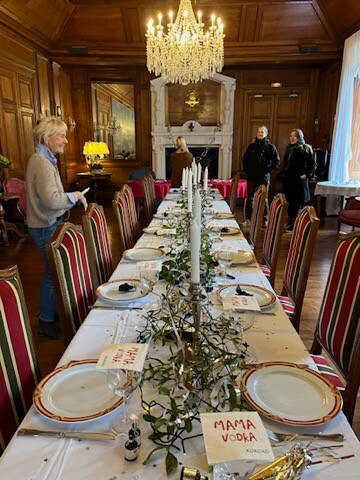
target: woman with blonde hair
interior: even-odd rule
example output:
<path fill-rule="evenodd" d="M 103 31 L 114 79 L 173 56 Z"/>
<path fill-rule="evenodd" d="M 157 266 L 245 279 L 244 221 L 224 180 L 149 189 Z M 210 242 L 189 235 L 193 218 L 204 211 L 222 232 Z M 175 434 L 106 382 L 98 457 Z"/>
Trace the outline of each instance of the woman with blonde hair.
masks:
<path fill-rule="evenodd" d="M 55 155 L 62 153 L 68 141 L 66 137 L 67 127 L 65 123 L 57 117 L 44 117 L 35 127 L 33 131 L 36 152 L 30 158 L 27 165 L 25 178 L 27 189 L 27 222 L 29 234 L 40 250 L 45 264 L 45 274 L 42 281 L 39 311 L 39 334 L 52 338 L 61 338 L 61 333 L 55 322 L 55 296 L 46 253 L 46 245 L 50 240 L 58 226 L 62 221 L 62 215 L 76 204 L 82 204 L 85 210 L 87 209 L 87 200 L 80 191 L 66 193 L 62 184 Z"/>
<path fill-rule="evenodd" d="M 183 168 L 190 167 L 193 159 L 193 155 L 189 151 L 184 137 L 180 136 L 176 138 L 176 144 L 177 148 L 176 152 L 171 153 L 170 157 L 171 177 L 172 182 L 172 186 L 178 188 L 181 186 L 182 172 Z"/>

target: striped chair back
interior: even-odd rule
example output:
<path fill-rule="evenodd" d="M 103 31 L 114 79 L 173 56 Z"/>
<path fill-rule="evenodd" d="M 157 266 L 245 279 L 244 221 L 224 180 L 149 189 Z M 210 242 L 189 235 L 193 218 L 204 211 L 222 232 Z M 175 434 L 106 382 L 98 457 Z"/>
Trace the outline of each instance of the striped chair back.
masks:
<path fill-rule="evenodd" d="M 121 188 L 121 193 L 123 193 L 128 206 L 130 221 L 131 226 L 133 233 L 134 238 L 138 238 L 140 232 L 139 231 L 139 225 L 135 200 L 132 188 L 127 184 L 126 184 Z"/>
<path fill-rule="evenodd" d="M 88 307 L 94 303 L 95 297 L 91 273 L 83 231 L 80 225 L 75 225 L 67 222 L 59 225 L 54 235 L 46 248 L 55 288 L 57 292 L 57 297 L 61 302 L 62 315 L 60 315 L 63 334 L 65 343 L 69 342 L 80 326 L 88 313 Z"/>
<path fill-rule="evenodd" d="M 323 347 L 346 381 L 346 387 L 343 393 L 344 401 L 343 411 L 351 424 L 353 418 L 360 381 L 360 232 L 346 234 L 340 234 L 333 259 L 320 310 L 316 328 L 314 341 L 311 351 L 315 354 L 320 354 Z"/>
<path fill-rule="evenodd" d="M 114 211 L 117 221 L 119 229 L 120 249 L 120 253 L 122 253 L 126 250 L 132 248 L 134 245 L 134 239 L 127 202 L 124 194 L 119 191 L 115 193 L 113 201 L 113 207 Z"/>
<path fill-rule="evenodd" d="M 6 269 L 0 270 L 0 455 L 11 439 L 32 403 L 33 392 L 41 377 L 33 345 L 33 341 L 27 308 L 25 302 L 23 290 L 17 266 Z"/>
<path fill-rule="evenodd" d="M 112 256 L 106 219 L 103 207 L 95 203 L 91 203 L 87 211 L 82 218 L 82 222 L 86 245 L 88 253 L 88 257 L 92 274 L 94 288 L 108 281 L 113 271 Z"/>
<path fill-rule="evenodd" d="M 254 252 L 256 255 L 258 245 L 259 245 L 261 233 L 261 229 L 264 215 L 265 204 L 266 202 L 267 190 L 265 185 L 260 185 L 256 191 L 254 195 L 253 202 L 253 207 L 250 220 L 249 235 L 249 239 L 254 248 Z"/>
<path fill-rule="evenodd" d="M 236 210 L 237 196 L 239 181 L 239 175 L 237 174 L 232 178 L 230 190 L 229 205 L 231 211 L 234 215 Z"/>
<path fill-rule="evenodd" d="M 288 295 L 295 308 L 291 320 L 298 332 L 299 328 L 300 318 L 305 291 L 312 257 L 320 221 L 316 216 L 315 209 L 311 206 L 306 206 L 297 216 L 295 222 L 289 247 L 288 254 L 284 269 L 283 284 L 283 288 L 282 295 Z"/>
<path fill-rule="evenodd" d="M 270 273 L 268 278 L 272 286 L 274 286 L 278 259 L 280 251 L 282 237 L 287 214 L 288 204 L 285 195 L 280 193 L 274 197 L 269 209 L 268 222 L 265 230 L 263 244 L 263 249 L 262 253 L 264 262 L 269 267 Z"/>
<path fill-rule="evenodd" d="M 148 174 L 141 180 L 143 189 L 144 199 L 144 205 L 146 220 L 149 224 L 156 210 L 156 198 L 155 191 L 154 180 L 150 174 Z"/>

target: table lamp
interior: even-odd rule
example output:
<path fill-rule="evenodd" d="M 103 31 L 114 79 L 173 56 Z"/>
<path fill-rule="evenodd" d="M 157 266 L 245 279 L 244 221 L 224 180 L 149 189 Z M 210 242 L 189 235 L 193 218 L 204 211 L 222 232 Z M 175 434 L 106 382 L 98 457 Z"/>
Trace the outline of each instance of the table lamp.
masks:
<path fill-rule="evenodd" d="M 85 155 L 87 166 L 88 164 L 89 170 L 93 173 L 101 173 L 104 168 L 100 160 L 105 157 L 103 156 L 110 153 L 107 144 L 104 142 L 95 142 L 89 141 L 84 144 L 83 150 L 83 154 Z"/>

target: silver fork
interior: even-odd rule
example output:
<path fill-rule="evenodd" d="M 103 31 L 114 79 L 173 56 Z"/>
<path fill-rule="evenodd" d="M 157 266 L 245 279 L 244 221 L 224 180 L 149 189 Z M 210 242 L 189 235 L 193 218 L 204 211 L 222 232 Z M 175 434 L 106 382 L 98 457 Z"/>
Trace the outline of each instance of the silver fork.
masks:
<path fill-rule="evenodd" d="M 320 439 L 325 440 L 343 442 L 345 438 L 343 434 L 338 433 L 332 434 L 315 434 L 297 433 L 293 433 L 285 434 L 272 431 L 273 430 L 266 429 L 266 433 L 271 440 L 278 442 L 284 442 L 291 441 L 299 437 L 304 438 Z"/>

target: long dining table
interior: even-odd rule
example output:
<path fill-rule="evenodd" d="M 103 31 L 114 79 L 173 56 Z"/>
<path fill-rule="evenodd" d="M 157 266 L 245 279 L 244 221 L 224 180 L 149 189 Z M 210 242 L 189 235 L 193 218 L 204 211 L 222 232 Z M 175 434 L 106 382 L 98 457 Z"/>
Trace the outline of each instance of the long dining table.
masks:
<path fill-rule="evenodd" d="M 139 480 L 158 480 L 167 478 L 163 451 L 155 453 L 147 465 L 142 465 L 148 454 L 156 446 L 147 438 L 151 431 L 150 426 L 141 419 L 141 408 L 140 395 L 138 390 L 131 395 L 130 408 L 133 413 L 137 413 L 142 434 L 142 443 L 137 461 L 129 462 L 124 459 L 124 442 L 118 441 L 102 442 L 48 437 L 14 436 L 0 459 L 0 480 Z M 137 326 L 142 324 L 147 309 L 160 298 L 156 295 L 165 292 L 166 283 L 162 280 L 155 285 L 154 292 L 137 304 L 143 310 L 118 310 L 92 309 L 60 360 L 59 365 L 64 365 L 73 360 L 98 359 L 104 348 L 112 342 L 136 342 Z M 254 325 L 244 333 L 245 340 L 252 346 L 258 362 L 277 361 L 308 365 L 316 369 L 306 348 L 277 300 L 269 311 L 275 315 L 257 315 Z M 305 480 L 359 480 L 360 464 L 360 444 L 344 415 L 341 411 L 335 418 L 323 425 L 303 428 L 305 432 L 341 433 L 346 437 L 342 447 L 334 450 L 334 455 L 341 456 L 354 455 L 354 457 L 337 462 L 318 464 L 307 469 L 301 477 Z M 19 428 L 30 428 L 67 431 L 108 432 L 111 423 L 121 411 L 121 407 L 104 416 L 84 423 L 62 424 L 44 417 L 32 406 Z M 202 436 L 186 441 L 186 452 L 175 453 L 180 465 L 199 469 L 205 473 L 209 470 Z M 237 280 L 225 280 L 221 277 L 216 277 L 216 283 L 230 283 L 240 282 L 259 286 L 274 291 L 258 265 L 254 264 L 251 268 L 245 265 L 234 266 L 228 270 Z M 123 258 L 114 270 L 111 280 L 137 278 L 139 274 L 137 262 L 130 262 Z M 250 251 L 248 242 L 240 231 L 238 235 L 221 237 L 214 249 L 220 246 Z M 135 248 L 164 246 L 172 241 L 169 237 L 143 234 Z M 300 429 L 262 418 L 266 427 L 279 432 L 292 432 Z M 159 207 L 158 212 L 167 211 L 177 205 L 177 196 L 170 192 Z M 215 212 L 231 212 L 225 200 L 213 199 L 212 207 Z M 273 449 L 276 457 L 287 452 L 292 444 L 275 443 Z M 214 225 L 238 227 L 234 218 L 212 220 Z M 151 357 L 161 357 L 163 346 L 150 343 Z M 144 384 L 144 394 L 150 397 L 156 394 L 152 386 Z M 161 219 L 153 218 L 150 226 L 161 226 Z M 169 478 L 179 478 L 181 472 L 179 467 Z M 330 445 L 318 440 L 313 445 Z M 211 302 L 214 293 L 208 295 Z M 287 391 L 282 393 L 286 400 Z M 97 305 L 103 304 L 97 299 Z"/>

